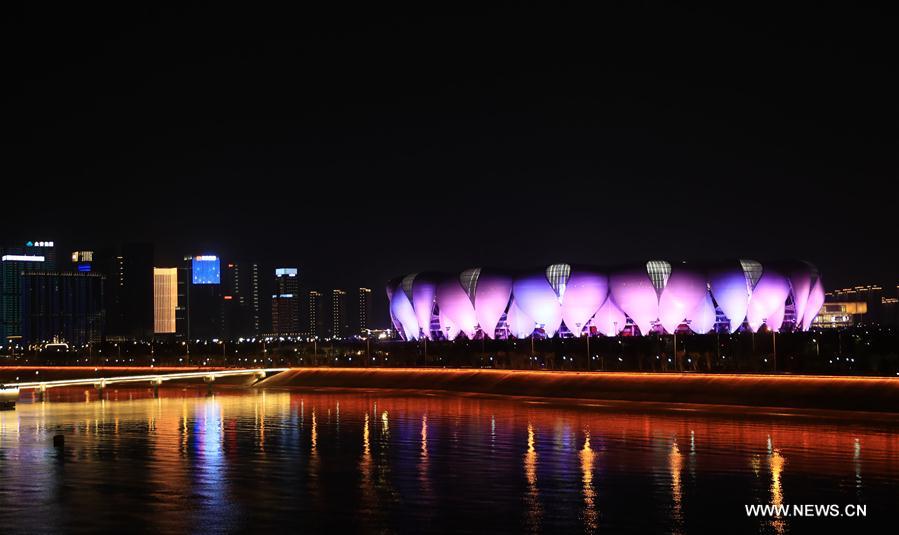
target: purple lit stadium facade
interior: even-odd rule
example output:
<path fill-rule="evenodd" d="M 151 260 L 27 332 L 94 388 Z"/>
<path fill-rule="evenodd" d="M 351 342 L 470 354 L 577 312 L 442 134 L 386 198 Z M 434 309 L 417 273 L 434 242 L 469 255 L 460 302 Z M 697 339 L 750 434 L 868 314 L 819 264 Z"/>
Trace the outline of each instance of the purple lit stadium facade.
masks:
<path fill-rule="evenodd" d="M 706 333 L 768 330 L 781 331 L 808 330 L 824 301 L 824 291 L 817 268 L 806 262 L 794 261 L 763 263 L 752 260 L 738 260 L 713 264 L 692 264 L 653 260 L 644 264 L 610 269 L 556 263 L 543 269 L 515 272 L 485 268 L 471 268 L 459 274 L 423 273 L 411 274 L 391 281 L 387 287 L 390 314 L 395 328 L 404 340 L 470 338 L 511 338 L 596 335 L 614 336 L 620 334 L 640 335 L 682 332 Z"/>

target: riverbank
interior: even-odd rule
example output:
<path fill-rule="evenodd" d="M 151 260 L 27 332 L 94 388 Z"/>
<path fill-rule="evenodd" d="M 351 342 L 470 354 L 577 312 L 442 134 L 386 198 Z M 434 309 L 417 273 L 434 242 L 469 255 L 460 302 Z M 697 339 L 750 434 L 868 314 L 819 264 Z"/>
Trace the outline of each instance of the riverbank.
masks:
<path fill-rule="evenodd" d="M 257 383 L 256 387 L 353 388 L 376 389 L 435 390 L 500 395 L 654 402 L 659 403 L 683 403 L 883 412 L 899 413 L 899 378 L 820 376 L 803 376 L 670 373 L 558 372 L 480 369 L 372 369 L 298 368 L 283 372 Z"/>

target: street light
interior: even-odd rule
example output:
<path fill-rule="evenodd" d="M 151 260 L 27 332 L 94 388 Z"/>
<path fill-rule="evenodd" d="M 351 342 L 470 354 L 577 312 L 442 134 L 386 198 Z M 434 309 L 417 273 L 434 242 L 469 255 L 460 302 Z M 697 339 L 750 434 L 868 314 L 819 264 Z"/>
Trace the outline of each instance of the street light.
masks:
<path fill-rule="evenodd" d="M 776 337 L 777 331 L 774 329 L 772 329 L 773 354 L 773 371 L 776 372 L 777 370 L 777 362 L 776 341 Z"/>

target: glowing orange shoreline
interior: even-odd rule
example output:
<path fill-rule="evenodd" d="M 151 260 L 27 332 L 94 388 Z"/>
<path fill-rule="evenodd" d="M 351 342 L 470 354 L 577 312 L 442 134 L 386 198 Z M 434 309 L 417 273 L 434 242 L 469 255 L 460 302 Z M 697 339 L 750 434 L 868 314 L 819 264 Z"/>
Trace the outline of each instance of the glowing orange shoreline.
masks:
<path fill-rule="evenodd" d="M 487 394 L 523 396 L 657 402 L 851 410 L 899 413 L 899 379 L 879 377 L 801 376 L 688 373 L 537 371 L 522 370 L 386 368 L 295 368 L 264 380 L 259 387 L 303 387 L 382 388 L 417 390 L 441 390 Z"/>
<path fill-rule="evenodd" d="M 689 404 L 702 404 L 868 411 L 899 413 L 899 378 L 883 377 L 747 374 L 551 371 L 484 369 L 403 368 L 293 368 L 260 382 L 257 386 L 278 388 L 286 387 L 403 389 L 412 391 L 439 390 L 479 394 Z M 12 374 L 41 372 L 48 381 L 55 376 L 107 377 L 116 375 L 175 372 L 193 370 L 218 370 L 223 368 L 173 367 L 109 367 L 47 366 L 37 367 L 0 367 L 0 380 L 10 380 Z"/>

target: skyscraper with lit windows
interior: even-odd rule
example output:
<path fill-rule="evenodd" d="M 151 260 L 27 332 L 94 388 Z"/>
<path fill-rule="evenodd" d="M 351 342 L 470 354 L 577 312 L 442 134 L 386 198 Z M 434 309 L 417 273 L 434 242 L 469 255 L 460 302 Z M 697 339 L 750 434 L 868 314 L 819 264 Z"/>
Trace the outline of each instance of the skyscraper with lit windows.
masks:
<path fill-rule="evenodd" d="M 346 299 L 347 294 L 345 290 L 339 289 L 332 290 L 331 325 L 331 337 L 336 338 L 343 338 L 347 336 L 349 329 L 347 314 Z"/>
<path fill-rule="evenodd" d="M 321 300 L 321 293 L 315 290 L 310 290 L 307 295 L 307 336 L 312 337 L 322 337 L 322 316 L 321 309 L 322 305 Z"/>
<path fill-rule="evenodd" d="M 360 287 L 358 290 L 358 317 L 357 334 L 364 334 L 369 327 L 369 322 L 371 315 L 371 288 Z"/>
<path fill-rule="evenodd" d="M 276 268 L 275 273 L 275 279 L 274 292 L 272 296 L 272 329 L 275 334 L 299 336 L 301 330 L 300 323 L 300 290 L 298 272 L 298 268 Z"/>

